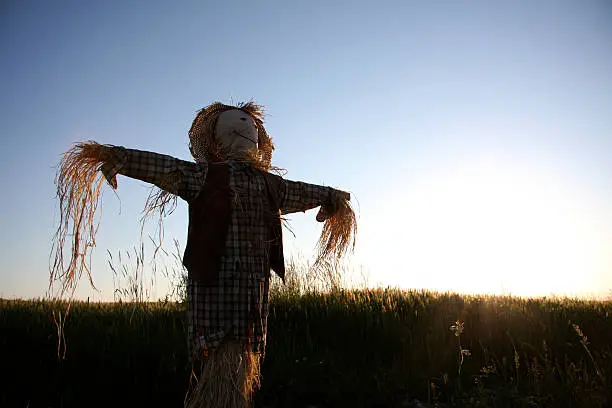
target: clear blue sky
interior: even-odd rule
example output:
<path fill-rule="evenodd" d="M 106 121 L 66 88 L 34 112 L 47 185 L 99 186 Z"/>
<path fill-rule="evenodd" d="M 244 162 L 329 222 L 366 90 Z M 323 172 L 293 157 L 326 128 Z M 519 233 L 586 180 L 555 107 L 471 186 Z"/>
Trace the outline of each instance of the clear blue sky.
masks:
<path fill-rule="evenodd" d="M 54 178 L 60 157 L 74 142 L 90 140 L 165 153 L 189 160 L 187 132 L 196 110 L 215 100 L 234 102 L 253 98 L 268 109 L 267 129 L 276 142 L 275 164 L 289 170 L 287 178 L 334 186 L 352 192 L 359 203 L 360 231 L 354 263 L 363 267 L 373 282 L 408 287 L 534 295 L 552 293 L 607 294 L 612 287 L 612 49 L 612 6 L 607 1 L 288 2 L 3 1 L 0 7 L 1 154 L 1 251 L 0 297 L 43 297 L 48 281 L 48 259 L 57 213 Z M 139 216 L 149 189 L 142 183 L 120 178 L 116 196 L 108 188 L 104 197 L 102 225 L 93 259 L 94 278 L 103 292 L 95 295 L 83 280 L 79 296 L 112 299 L 112 275 L 106 267 L 106 252 L 132 248 L 139 238 Z M 295 239 L 286 233 L 286 253 L 310 256 L 320 229 L 313 211 L 291 217 Z M 184 246 L 187 224 L 187 207 L 183 202 L 166 223 L 167 243 L 175 236 Z"/>

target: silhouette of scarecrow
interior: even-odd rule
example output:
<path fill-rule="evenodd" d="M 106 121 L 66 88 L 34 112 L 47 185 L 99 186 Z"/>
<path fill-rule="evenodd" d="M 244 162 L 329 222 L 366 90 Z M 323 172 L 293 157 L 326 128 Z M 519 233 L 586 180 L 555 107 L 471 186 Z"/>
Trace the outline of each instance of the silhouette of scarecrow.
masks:
<path fill-rule="evenodd" d="M 116 174 L 144 181 L 159 187 L 157 196 L 147 202 L 146 212 L 161 211 L 176 195 L 188 202 L 189 224 L 183 263 L 188 273 L 188 339 L 193 371 L 192 379 L 185 403 L 189 407 L 248 407 L 259 384 L 260 363 L 265 351 L 271 269 L 284 281 L 285 273 L 282 236 L 282 215 L 321 207 L 316 220 L 324 223 L 318 246 L 317 260 L 338 260 L 354 240 L 356 224 L 348 193 L 328 187 L 287 180 L 272 171 L 271 160 L 274 146 L 263 125 L 263 108 L 253 102 L 231 106 L 216 102 L 198 111 L 189 132 L 190 150 L 195 162 L 184 161 L 166 155 L 92 142 L 77 144 L 63 156 L 57 179 L 61 219 L 54 245 L 56 255 L 50 278 L 63 280 L 64 288 L 73 287 L 85 268 L 85 254 L 93 245 L 97 224 L 94 217 L 103 180 L 117 188 Z M 72 244 L 69 266 L 65 268 L 62 249 L 68 236 Z"/>

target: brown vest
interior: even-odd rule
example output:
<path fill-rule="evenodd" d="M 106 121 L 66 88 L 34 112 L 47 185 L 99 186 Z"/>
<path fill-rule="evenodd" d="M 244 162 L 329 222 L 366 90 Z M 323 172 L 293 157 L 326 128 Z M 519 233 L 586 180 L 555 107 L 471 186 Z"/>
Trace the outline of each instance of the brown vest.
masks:
<path fill-rule="evenodd" d="M 220 263 L 220 259 L 225 253 L 225 244 L 231 218 L 231 192 L 229 186 L 229 166 L 225 163 L 209 163 L 207 175 L 203 188 L 197 198 L 189 202 L 189 222 L 187 243 L 183 258 L 183 264 L 186 268 L 190 278 L 202 284 L 211 284 L 217 279 Z M 270 268 L 275 271 L 284 282 L 285 271 L 283 254 L 282 231 L 278 199 L 278 191 L 280 187 L 280 181 L 278 177 L 264 172 L 267 189 L 268 199 L 272 207 L 266 220 L 270 245 Z"/>

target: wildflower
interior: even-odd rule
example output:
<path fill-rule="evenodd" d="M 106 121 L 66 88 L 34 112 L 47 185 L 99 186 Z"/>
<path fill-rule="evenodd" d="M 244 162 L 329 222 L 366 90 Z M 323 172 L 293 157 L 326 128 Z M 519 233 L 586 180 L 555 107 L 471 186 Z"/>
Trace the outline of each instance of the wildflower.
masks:
<path fill-rule="evenodd" d="M 450 326 L 450 329 L 453 333 L 454 331 L 455 336 L 458 337 L 463 333 L 464 329 L 464 322 L 457 321 L 456 320 L 455 325 Z"/>

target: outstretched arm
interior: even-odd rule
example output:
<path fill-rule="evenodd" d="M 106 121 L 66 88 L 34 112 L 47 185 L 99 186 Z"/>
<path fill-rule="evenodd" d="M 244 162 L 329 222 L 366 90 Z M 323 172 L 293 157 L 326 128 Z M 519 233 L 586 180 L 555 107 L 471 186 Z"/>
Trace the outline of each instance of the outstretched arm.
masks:
<path fill-rule="evenodd" d="M 350 196 L 348 193 L 328 187 L 305 183 L 281 179 L 280 190 L 280 207 L 282 214 L 287 214 L 297 212 L 303 212 L 322 205 L 322 213 L 333 214 L 337 206 L 337 200 L 349 200 Z"/>
<path fill-rule="evenodd" d="M 116 146 L 103 146 L 102 154 L 104 161 L 101 170 L 109 183 L 116 189 L 116 175 L 119 174 L 153 184 L 166 191 L 179 196 L 188 201 L 196 197 L 200 190 L 206 177 L 207 167 L 205 163 L 196 163 L 184 161 L 167 155 Z"/>

